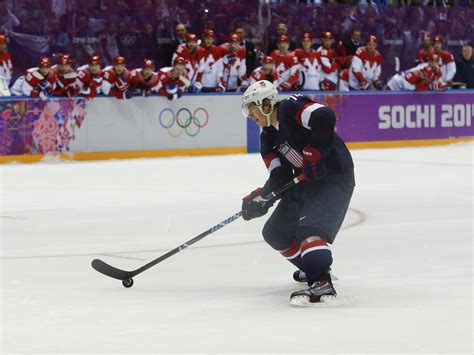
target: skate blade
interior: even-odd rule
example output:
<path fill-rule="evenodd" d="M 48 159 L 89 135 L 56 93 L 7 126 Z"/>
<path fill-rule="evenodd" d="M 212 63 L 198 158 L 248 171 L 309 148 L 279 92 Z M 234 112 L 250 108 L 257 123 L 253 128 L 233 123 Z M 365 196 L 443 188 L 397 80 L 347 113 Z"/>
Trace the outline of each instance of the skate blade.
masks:
<path fill-rule="evenodd" d="M 290 304 L 291 306 L 300 307 L 306 307 L 320 305 L 325 303 L 329 303 L 333 302 L 336 298 L 336 296 L 332 295 L 327 295 L 325 296 L 321 296 L 318 302 L 311 302 L 309 296 L 295 296 L 290 299 Z"/>

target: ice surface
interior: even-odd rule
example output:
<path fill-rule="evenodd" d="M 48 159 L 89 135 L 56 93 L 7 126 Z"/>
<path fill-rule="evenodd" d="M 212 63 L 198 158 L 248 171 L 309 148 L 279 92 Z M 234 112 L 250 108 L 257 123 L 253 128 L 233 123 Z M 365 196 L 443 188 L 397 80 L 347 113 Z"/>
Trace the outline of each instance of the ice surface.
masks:
<path fill-rule="evenodd" d="M 90 268 L 91 259 L 98 257 L 120 268 L 133 269 L 173 248 L 238 211 L 241 197 L 264 182 L 267 173 L 258 155 L 155 159 L 73 163 L 52 161 L 30 165 L 0 166 L 1 206 L 1 353 L 109 353 L 213 352 L 402 353 L 472 353 L 473 144 L 459 144 L 442 147 L 354 151 L 357 186 L 346 221 L 333 246 L 335 274 L 341 279 L 335 284 L 339 297 L 328 305 L 302 309 L 289 306 L 289 294 L 302 287 L 292 281 L 293 267 L 262 241 L 260 232 L 266 217 L 247 222 L 239 220 L 135 278 L 135 286 L 126 290 L 119 281 L 105 277 Z"/>

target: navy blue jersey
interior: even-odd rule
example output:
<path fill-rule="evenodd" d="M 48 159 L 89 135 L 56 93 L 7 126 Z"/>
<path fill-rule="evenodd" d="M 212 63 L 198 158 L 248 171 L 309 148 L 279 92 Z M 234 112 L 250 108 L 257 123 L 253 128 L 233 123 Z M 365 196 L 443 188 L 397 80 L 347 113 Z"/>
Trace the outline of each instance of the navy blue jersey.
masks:
<path fill-rule="evenodd" d="M 343 141 L 335 132 L 336 118 L 334 112 L 324 105 L 315 102 L 306 96 L 297 94 L 280 101 L 275 107 L 278 111 L 278 129 L 272 126 L 263 129 L 260 136 L 260 151 L 269 172 L 270 176 L 264 187 L 265 194 L 284 184 L 296 175 L 300 174 L 303 161 L 302 149 L 309 145 L 320 150 L 326 173 L 320 177 L 317 183 L 326 183 L 343 184 L 351 186 L 355 186 L 353 161 L 349 151 Z"/>

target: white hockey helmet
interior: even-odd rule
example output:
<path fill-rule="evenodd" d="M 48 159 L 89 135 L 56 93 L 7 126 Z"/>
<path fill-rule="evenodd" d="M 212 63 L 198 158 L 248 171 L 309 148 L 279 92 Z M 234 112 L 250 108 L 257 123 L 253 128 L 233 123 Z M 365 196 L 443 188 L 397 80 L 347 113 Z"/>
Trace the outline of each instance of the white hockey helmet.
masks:
<path fill-rule="evenodd" d="M 254 83 L 247 88 L 244 93 L 242 99 L 242 111 L 244 116 L 247 117 L 249 116 L 249 104 L 254 103 L 267 118 L 267 126 L 271 125 L 270 124 L 270 116 L 272 112 L 274 107 L 278 100 L 278 92 L 272 83 L 266 80 L 261 80 Z M 264 99 L 269 99 L 272 108 L 270 113 L 264 113 L 262 108 Z"/>

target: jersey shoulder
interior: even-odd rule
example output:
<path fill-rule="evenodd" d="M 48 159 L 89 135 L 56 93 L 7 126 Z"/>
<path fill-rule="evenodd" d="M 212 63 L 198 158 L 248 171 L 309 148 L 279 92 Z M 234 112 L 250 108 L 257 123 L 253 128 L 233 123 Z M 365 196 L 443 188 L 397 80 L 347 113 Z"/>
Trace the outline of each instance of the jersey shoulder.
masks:
<path fill-rule="evenodd" d="M 278 111 L 278 117 L 280 121 L 287 120 L 294 120 L 299 111 L 307 104 L 314 101 L 307 96 L 299 94 L 295 94 L 288 97 L 288 98 L 284 99 L 279 102 Z"/>

